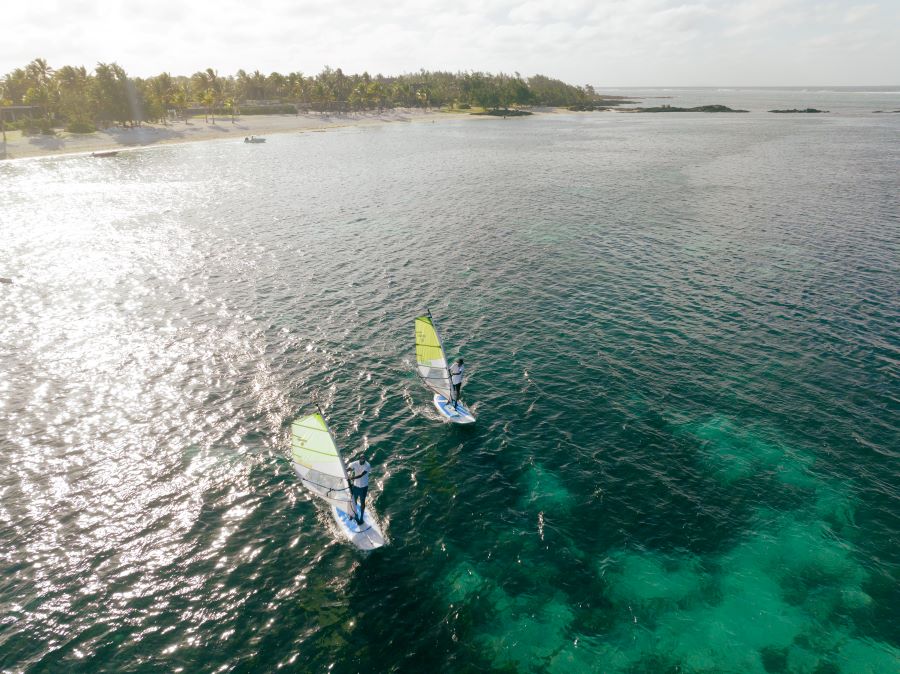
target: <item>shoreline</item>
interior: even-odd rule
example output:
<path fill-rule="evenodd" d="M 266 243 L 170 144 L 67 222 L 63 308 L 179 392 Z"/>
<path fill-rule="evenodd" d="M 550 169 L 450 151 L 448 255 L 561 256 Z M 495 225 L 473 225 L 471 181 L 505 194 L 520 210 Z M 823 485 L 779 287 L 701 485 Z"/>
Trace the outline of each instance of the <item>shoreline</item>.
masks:
<path fill-rule="evenodd" d="M 230 117 L 216 118 L 215 124 L 196 118 L 167 124 L 145 123 L 139 128 L 124 128 L 114 127 L 87 134 L 73 134 L 62 130 L 53 136 L 36 135 L 24 136 L 21 131 L 7 131 L 6 149 L 0 139 L 0 161 L 113 151 L 133 150 L 152 146 L 227 139 L 241 141 L 249 135 L 264 136 L 296 132 L 322 131 L 344 127 L 356 127 L 392 123 L 406 123 L 447 116 L 457 118 L 469 117 L 467 111 L 425 110 L 413 108 L 395 108 L 381 113 L 369 112 L 338 114 L 309 113 L 294 115 L 250 115 L 236 118 L 233 124 Z"/>

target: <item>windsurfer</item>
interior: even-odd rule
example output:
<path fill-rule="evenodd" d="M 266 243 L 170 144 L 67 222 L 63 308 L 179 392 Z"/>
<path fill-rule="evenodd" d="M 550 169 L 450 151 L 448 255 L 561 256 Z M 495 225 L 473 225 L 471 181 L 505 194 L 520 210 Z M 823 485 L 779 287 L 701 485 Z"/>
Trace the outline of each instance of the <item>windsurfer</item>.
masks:
<path fill-rule="evenodd" d="M 454 408 L 458 405 L 460 398 L 462 382 L 465 369 L 463 359 L 459 358 L 455 363 L 450 366 L 449 370 L 451 377 L 451 382 L 453 390 L 453 398 Z"/>
<path fill-rule="evenodd" d="M 348 466 L 348 478 L 350 483 L 351 499 L 357 514 L 356 518 L 357 524 L 362 524 L 368 487 L 369 474 L 371 470 L 371 466 L 363 453 L 358 459 Z"/>

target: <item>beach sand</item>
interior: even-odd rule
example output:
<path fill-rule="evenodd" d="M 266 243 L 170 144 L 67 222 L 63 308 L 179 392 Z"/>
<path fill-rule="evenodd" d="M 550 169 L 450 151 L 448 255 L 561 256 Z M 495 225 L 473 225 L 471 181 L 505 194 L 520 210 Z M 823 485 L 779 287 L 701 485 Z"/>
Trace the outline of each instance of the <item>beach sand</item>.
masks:
<path fill-rule="evenodd" d="M 60 131 L 54 136 L 24 136 L 18 131 L 7 131 L 6 149 L 0 139 L 0 158 L 12 159 L 65 154 L 98 152 L 154 145 L 222 139 L 242 140 L 249 135 L 264 136 L 281 133 L 313 131 L 346 126 L 360 126 L 385 123 L 423 121 L 449 116 L 467 116 L 467 114 L 442 111 L 427 111 L 403 108 L 376 112 L 345 113 L 313 113 L 294 115 L 266 115 L 238 116 L 233 123 L 230 117 L 216 117 L 215 123 L 207 122 L 203 117 L 163 124 L 143 124 L 138 128 L 111 128 L 88 134 L 76 134 Z"/>

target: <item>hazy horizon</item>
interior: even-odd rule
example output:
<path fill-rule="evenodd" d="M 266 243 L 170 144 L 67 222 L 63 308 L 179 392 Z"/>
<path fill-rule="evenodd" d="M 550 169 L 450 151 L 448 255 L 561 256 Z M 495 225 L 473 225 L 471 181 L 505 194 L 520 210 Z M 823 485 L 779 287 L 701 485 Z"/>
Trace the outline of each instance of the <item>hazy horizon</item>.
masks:
<path fill-rule="evenodd" d="M 118 62 L 130 75 L 145 77 L 165 72 L 183 76 L 211 67 L 228 76 L 243 70 L 316 73 L 326 65 L 350 72 L 391 75 L 425 70 L 541 73 L 573 83 L 609 87 L 799 87 L 889 86 L 900 81 L 900 46 L 890 27 L 900 24 L 900 6 L 885 2 L 819 4 L 810 0 L 762 0 L 731 3 L 720 0 L 677 2 L 672 0 L 523 2 L 462 0 L 449 7 L 434 1 L 349 3 L 323 10 L 308 2 L 265 0 L 250 10 L 235 0 L 187 4 L 169 0 L 146 5 L 133 3 L 43 3 L 39 6 L 17 5 L 5 9 L 4 17 L 19 39 L 0 43 L 0 75 L 40 57 L 54 66 L 83 65 L 91 69 L 99 62 Z"/>

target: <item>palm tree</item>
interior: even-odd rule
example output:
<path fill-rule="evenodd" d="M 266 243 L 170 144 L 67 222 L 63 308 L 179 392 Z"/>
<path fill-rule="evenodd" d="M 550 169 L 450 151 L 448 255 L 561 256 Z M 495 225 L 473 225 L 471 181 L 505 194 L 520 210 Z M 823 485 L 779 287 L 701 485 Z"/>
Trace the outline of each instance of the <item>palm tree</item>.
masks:
<path fill-rule="evenodd" d="M 346 105 L 352 85 L 340 67 L 333 72 L 333 84 L 332 88 L 334 93 L 335 98 L 341 106 Z"/>
<path fill-rule="evenodd" d="M 316 80 L 316 82 L 313 86 L 312 96 L 313 102 L 319 108 L 319 112 L 323 112 L 327 109 L 331 107 L 331 103 L 334 99 L 334 95 L 329 88 L 327 83 L 321 80 Z"/>
<path fill-rule="evenodd" d="M 191 78 L 196 90 L 204 92 L 200 102 L 205 104 L 207 96 L 207 92 L 211 92 L 213 101 L 208 107 L 208 110 L 216 105 L 221 97 L 222 81 L 219 77 L 216 71 L 208 67 L 205 71 L 197 71 Z M 207 110 L 207 122 L 209 112 Z M 213 123 L 215 122 L 213 117 Z"/>
<path fill-rule="evenodd" d="M 218 76 L 217 71 L 211 68 L 207 68 L 205 72 L 206 77 L 209 87 L 213 89 L 215 93 L 219 92 L 221 88 L 221 82 Z"/>
<path fill-rule="evenodd" d="M 164 72 L 151 80 L 150 86 L 153 97 L 160 107 L 164 124 L 167 125 L 168 108 L 173 96 L 174 85 L 170 74 Z"/>
<path fill-rule="evenodd" d="M 8 99 L 4 97 L 4 89 L 0 86 L 0 133 L 2 133 L 2 138 L 4 146 L 4 155 L 5 153 L 5 147 L 7 140 L 5 122 L 5 107 L 12 105 L 12 102 Z"/>
<path fill-rule="evenodd" d="M 28 82 L 28 78 L 25 72 L 22 68 L 17 68 L 6 75 L 3 79 L 3 85 L 5 92 L 5 96 L 10 100 L 12 105 L 21 104 L 29 86 Z"/>
<path fill-rule="evenodd" d="M 49 87 L 50 82 L 54 71 L 48 64 L 45 59 L 37 58 L 27 65 L 25 69 L 26 75 L 34 87 L 40 88 Z"/>
<path fill-rule="evenodd" d="M 273 72 L 266 78 L 267 90 L 266 98 L 277 98 L 279 99 L 285 96 L 285 90 L 288 84 L 286 78 L 278 72 Z"/>
<path fill-rule="evenodd" d="M 55 72 L 53 79 L 53 87 L 58 98 L 59 111 L 63 114 L 69 125 L 75 125 L 92 126 L 92 114 L 89 97 L 90 78 L 84 66 L 75 67 L 71 66 L 64 66 Z"/>
<path fill-rule="evenodd" d="M 350 92 L 349 103 L 352 109 L 359 110 L 367 107 L 367 88 L 365 84 L 361 82 Z"/>
<path fill-rule="evenodd" d="M 310 101 L 310 96 L 312 84 L 312 78 L 308 81 L 299 73 L 299 77 L 294 86 L 292 93 L 292 95 L 304 110 L 306 112 L 308 112 Z"/>
<path fill-rule="evenodd" d="M 386 97 L 384 88 L 380 81 L 376 80 L 370 82 L 367 88 L 367 96 L 370 103 L 378 107 L 379 112 L 382 112 L 385 106 L 385 99 Z"/>
<path fill-rule="evenodd" d="M 249 94 L 251 83 L 250 76 L 243 69 L 239 69 L 236 74 L 235 81 L 235 97 L 239 100 L 245 100 L 249 98 Z"/>
<path fill-rule="evenodd" d="M 212 123 L 215 124 L 214 109 L 216 101 L 215 93 L 211 87 L 206 89 L 202 98 L 202 102 L 206 109 L 206 115 L 205 119 L 208 124 L 209 122 L 209 116 L 211 110 L 212 112 Z"/>
<path fill-rule="evenodd" d="M 232 96 L 225 99 L 224 103 L 225 107 L 231 114 L 231 121 L 233 125 L 235 122 L 235 114 L 236 102 L 235 98 Z"/>
<path fill-rule="evenodd" d="M 185 85 L 182 85 L 176 88 L 172 96 L 172 103 L 178 111 L 182 119 L 186 121 L 185 114 L 185 110 L 187 106 L 188 98 L 188 92 Z"/>
<path fill-rule="evenodd" d="M 250 79 L 250 91 L 252 94 L 252 99 L 256 100 L 267 99 L 267 83 L 266 76 L 262 74 L 259 70 L 255 70 Z"/>
<path fill-rule="evenodd" d="M 293 101 L 295 104 L 299 102 L 303 88 L 303 73 L 294 71 L 290 73 L 286 76 L 286 97 Z"/>
<path fill-rule="evenodd" d="M 24 98 L 24 102 L 28 105 L 39 107 L 41 110 L 43 119 L 49 122 L 49 109 L 50 97 L 48 88 L 33 86 L 28 89 Z"/>
<path fill-rule="evenodd" d="M 49 121 L 50 117 L 49 104 L 51 99 L 50 92 L 50 83 L 54 71 L 48 64 L 46 60 L 41 58 L 37 58 L 27 65 L 25 69 L 25 74 L 31 85 L 26 93 L 26 97 L 30 100 L 31 104 L 37 104 L 41 109 L 44 117 Z"/>

